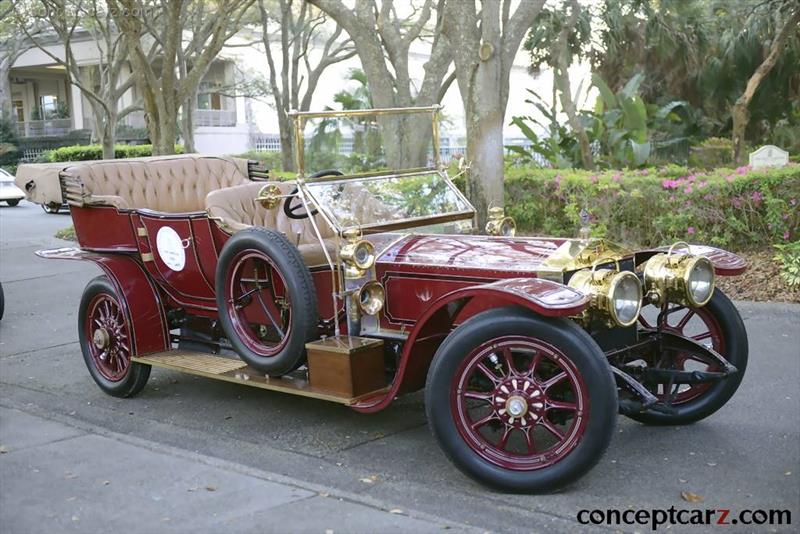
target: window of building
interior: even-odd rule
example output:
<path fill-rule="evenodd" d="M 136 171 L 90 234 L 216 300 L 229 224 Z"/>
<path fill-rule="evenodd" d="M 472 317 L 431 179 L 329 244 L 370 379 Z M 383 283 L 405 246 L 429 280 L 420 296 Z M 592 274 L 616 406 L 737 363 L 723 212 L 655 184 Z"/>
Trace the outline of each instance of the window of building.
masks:
<path fill-rule="evenodd" d="M 23 100 L 14 100 L 12 106 L 13 104 L 13 114 L 17 122 L 24 122 L 24 105 Z"/>

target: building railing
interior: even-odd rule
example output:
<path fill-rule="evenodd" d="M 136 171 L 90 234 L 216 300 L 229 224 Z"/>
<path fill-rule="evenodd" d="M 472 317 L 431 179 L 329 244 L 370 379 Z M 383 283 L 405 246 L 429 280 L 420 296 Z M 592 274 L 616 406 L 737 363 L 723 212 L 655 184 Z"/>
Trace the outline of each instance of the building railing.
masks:
<path fill-rule="evenodd" d="M 55 136 L 65 135 L 73 129 L 72 124 L 72 119 L 68 118 L 58 119 L 35 120 L 20 122 L 16 122 L 16 132 L 19 137 L 32 137 Z"/>
<path fill-rule="evenodd" d="M 236 125 L 237 121 L 236 110 L 213 110 L 197 109 L 193 111 L 193 121 L 195 127 L 231 127 Z"/>

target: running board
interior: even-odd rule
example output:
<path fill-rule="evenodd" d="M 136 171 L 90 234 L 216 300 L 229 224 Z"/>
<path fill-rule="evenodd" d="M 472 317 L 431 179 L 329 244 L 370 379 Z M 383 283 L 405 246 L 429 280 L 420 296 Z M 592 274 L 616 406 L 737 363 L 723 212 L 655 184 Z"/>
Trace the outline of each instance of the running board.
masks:
<path fill-rule="evenodd" d="M 305 370 L 299 370 L 279 378 L 272 378 L 250 367 L 244 362 L 237 359 L 217 356 L 205 353 L 180 350 L 171 350 L 163 352 L 133 357 L 132 362 L 178 371 L 185 373 L 238 384 L 313 398 L 348 405 L 356 404 L 361 398 L 374 395 L 376 391 L 353 397 L 346 396 L 311 386 Z M 377 391 L 388 391 L 387 387 Z"/>

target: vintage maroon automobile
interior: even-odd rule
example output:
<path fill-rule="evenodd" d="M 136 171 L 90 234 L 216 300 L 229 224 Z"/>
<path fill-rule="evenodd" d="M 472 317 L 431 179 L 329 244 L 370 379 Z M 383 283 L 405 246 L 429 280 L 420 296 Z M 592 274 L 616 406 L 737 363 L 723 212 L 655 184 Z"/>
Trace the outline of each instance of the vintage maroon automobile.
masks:
<path fill-rule="evenodd" d="M 341 403 L 363 413 L 385 409 L 398 395 L 424 388 L 427 416 L 435 439 L 457 467 L 481 482 L 507 491 L 550 492 L 581 477 L 599 460 L 615 431 L 617 412 L 649 424 L 688 424 L 709 416 L 725 404 L 739 387 L 747 363 L 748 343 L 742 319 L 729 299 L 715 285 L 715 276 L 739 275 L 746 267 L 741 258 L 717 248 L 679 243 L 660 249 L 632 251 L 596 238 L 514 237 L 514 222 L 493 209 L 484 236 L 473 231 L 474 210 L 434 157 L 430 167 L 346 175 L 332 170 L 306 175 L 303 133 L 312 119 L 352 117 L 342 112 L 296 113 L 298 177 L 282 183 L 238 159 L 182 156 L 75 164 L 59 173 L 64 195 L 70 205 L 80 248 L 39 251 L 41 257 L 93 261 L 106 273 L 88 283 L 79 306 L 79 337 L 86 365 L 97 385 L 112 396 L 129 397 L 143 390 L 153 366 Z M 388 126 L 386 117 L 419 115 L 432 120 L 433 155 L 438 155 L 437 107 L 372 111 L 379 119 L 370 124 Z"/>

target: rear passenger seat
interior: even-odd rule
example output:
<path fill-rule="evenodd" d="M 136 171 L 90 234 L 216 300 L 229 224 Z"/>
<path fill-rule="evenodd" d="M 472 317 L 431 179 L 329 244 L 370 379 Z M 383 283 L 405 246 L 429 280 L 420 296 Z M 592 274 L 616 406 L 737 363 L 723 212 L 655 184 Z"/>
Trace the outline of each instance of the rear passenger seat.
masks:
<path fill-rule="evenodd" d="M 60 174 L 66 200 L 72 204 L 85 205 L 108 205 L 123 209 L 146 209 L 160 212 L 175 213 L 199 212 L 205 210 L 205 197 L 212 191 L 237 185 L 252 183 L 248 176 L 246 160 L 235 158 L 195 155 L 183 155 L 86 162 L 74 164 L 63 169 Z"/>

